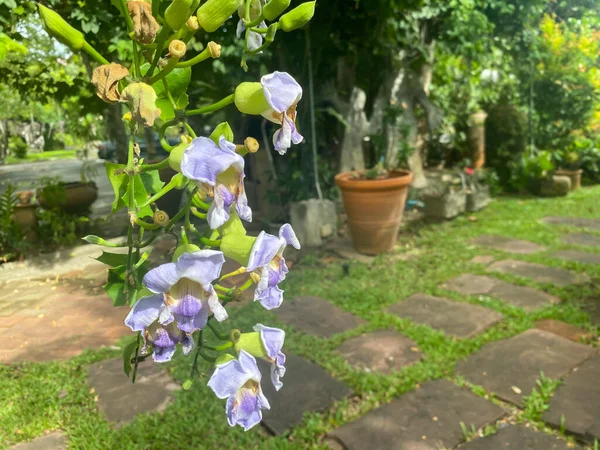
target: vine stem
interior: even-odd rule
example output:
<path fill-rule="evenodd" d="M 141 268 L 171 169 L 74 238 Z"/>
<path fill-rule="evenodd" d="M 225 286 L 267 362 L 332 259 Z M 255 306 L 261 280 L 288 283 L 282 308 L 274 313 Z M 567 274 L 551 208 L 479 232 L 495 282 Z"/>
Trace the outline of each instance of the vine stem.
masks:
<path fill-rule="evenodd" d="M 160 31 L 156 38 L 157 46 L 152 63 L 150 67 L 144 76 L 147 77 L 151 76 L 156 68 L 160 59 L 164 46 L 170 32 L 170 28 L 167 24 L 163 24 L 163 26 Z"/>
<path fill-rule="evenodd" d="M 205 114 L 213 112 L 221 109 L 233 103 L 234 101 L 234 94 L 231 94 L 218 102 L 193 110 L 186 111 L 186 116 Z"/>

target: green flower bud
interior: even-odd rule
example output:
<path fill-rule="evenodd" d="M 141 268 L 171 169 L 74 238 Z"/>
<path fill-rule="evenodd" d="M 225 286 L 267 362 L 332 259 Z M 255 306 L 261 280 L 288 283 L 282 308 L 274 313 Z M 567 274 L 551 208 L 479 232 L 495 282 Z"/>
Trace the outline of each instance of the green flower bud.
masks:
<path fill-rule="evenodd" d="M 168 158 L 169 165 L 174 171 L 180 172 L 182 158 L 185 151 L 190 145 L 190 144 L 186 142 L 182 142 L 174 148 L 171 151 Z"/>
<path fill-rule="evenodd" d="M 197 10 L 197 15 L 200 26 L 206 31 L 210 33 L 215 31 L 225 23 L 228 19 L 236 10 L 239 4 L 239 0 L 208 0 Z"/>
<path fill-rule="evenodd" d="M 84 36 L 82 33 L 71 26 L 57 13 L 50 9 L 40 4 L 38 4 L 39 13 L 44 27 L 50 36 L 53 37 L 73 50 L 79 50 L 84 46 L 85 40 Z"/>
<path fill-rule="evenodd" d="M 237 233 L 230 233 L 222 237 L 220 248 L 226 258 L 229 258 L 235 260 L 243 266 L 247 266 L 250 256 L 251 251 L 257 238 Z"/>
<path fill-rule="evenodd" d="M 170 219 L 168 214 L 164 211 L 160 210 L 158 210 L 154 212 L 153 216 L 153 220 L 154 224 L 165 227 L 167 225 Z"/>
<path fill-rule="evenodd" d="M 165 11 L 164 16 L 165 21 L 171 29 L 178 30 L 184 26 L 199 4 L 199 0 L 173 0 L 173 2 L 169 5 Z"/>
<path fill-rule="evenodd" d="M 281 14 L 290 6 L 291 0 L 272 0 L 264 6 L 263 10 L 263 14 L 265 18 L 269 21 L 273 21 L 275 19 Z"/>
<path fill-rule="evenodd" d="M 315 1 L 303 3 L 288 13 L 282 16 L 278 23 L 280 28 L 285 31 L 288 32 L 298 29 L 306 25 L 312 18 L 314 16 L 316 0 Z"/>
<path fill-rule="evenodd" d="M 266 351 L 262 343 L 262 340 L 259 332 L 253 332 L 249 333 L 242 333 L 240 339 L 235 343 L 234 348 L 238 353 L 242 350 L 244 350 L 252 355 L 256 357 L 263 358 L 268 356 Z"/>
<path fill-rule="evenodd" d="M 173 256 L 173 261 L 176 262 L 183 253 L 191 253 L 196 252 L 201 250 L 198 246 L 191 244 L 183 244 L 176 249 Z"/>
<path fill-rule="evenodd" d="M 260 115 L 264 112 L 268 111 L 270 107 L 265 96 L 261 83 L 257 82 L 242 82 L 236 89 L 234 95 L 234 102 L 238 110 L 244 114 L 255 115 Z"/>

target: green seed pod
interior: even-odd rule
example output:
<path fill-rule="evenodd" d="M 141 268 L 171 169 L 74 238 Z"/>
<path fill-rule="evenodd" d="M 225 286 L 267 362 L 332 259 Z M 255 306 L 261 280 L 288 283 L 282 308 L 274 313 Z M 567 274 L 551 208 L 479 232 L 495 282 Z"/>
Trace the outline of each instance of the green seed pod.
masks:
<path fill-rule="evenodd" d="M 82 48 L 86 42 L 83 34 L 68 24 L 59 14 L 48 8 L 40 4 L 38 4 L 39 13 L 44 27 L 50 36 L 53 37 L 73 50 L 78 50 Z"/>
<path fill-rule="evenodd" d="M 175 0 L 166 8 L 164 15 L 165 22 L 174 30 L 178 30 L 184 26 L 199 4 L 199 0 Z"/>
<path fill-rule="evenodd" d="M 316 0 L 315 1 L 303 3 L 288 13 L 282 16 L 278 23 L 280 28 L 286 32 L 289 32 L 300 28 L 306 25 L 312 18 L 314 16 Z"/>
<path fill-rule="evenodd" d="M 263 14 L 265 18 L 269 21 L 273 21 L 289 7 L 291 0 L 272 0 L 264 6 L 263 10 Z"/>
<path fill-rule="evenodd" d="M 215 31 L 224 24 L 227 20 L 237 9 L 239 4 L 239 0 L 207 0 L 198 10 L 197 15 L 200 26 L 206 31 L 210 33 Z"/>
<path fill-rule="evenodd" d="M 198 246 L 191 244 L 183 244 L 176 249 L 173 256 L 173 260 L 174 262 L 178 260 L 180 256 L 184 253 L 191 253 L 196 252 L 201 250 Z"/>
<path fill-rule="evenodd" d="M 270 109 L 270 106 L 267 101 L 261 83 L 257 82 L 242 82 L 236 89 L 234 95 L 234 102 L 238 110 L 244 114 L 255 115 L 260 115 Z"/>

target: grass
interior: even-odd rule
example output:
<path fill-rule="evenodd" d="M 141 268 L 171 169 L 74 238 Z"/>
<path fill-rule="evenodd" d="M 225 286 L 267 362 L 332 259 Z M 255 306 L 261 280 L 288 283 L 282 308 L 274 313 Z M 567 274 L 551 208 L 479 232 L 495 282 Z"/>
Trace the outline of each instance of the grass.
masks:
<path fill-rule="evenodd" d="M 76 158 L 77 150 L 58 150 L 54 151 L 47 151 L 39 153 L 28 153 L 25 158 L 18 158 L 12 155 L 7 156 L 5 160 L 5 164 L 9 165 L 14 164 L 18 164 L 32 162 L 37 162 L 50 160 L 63 159 L 71 159 Z"/>
<path fill-rule="evenodd" d="M 259 426 L 245 434 L 240 428 L 229 429 L 224 414 L 224 402 L 217 399 L 206 386 L 210 368 L 206 364 L 188 392 L 176 392 L 176 400 L 161 414 L 147 414 L 118 429 L 112 428 L 98 411 L 85 380 L 87 368 L 91 363 L 120 355 L 118 350 L 88 351 L 70 361 L 0 366 L 0 449 L 39 436 L 46 430 L 61 429 L 67 433 L 72 449 L 187 449 L 239 448 L 258 449 L 292 449 L 323 448 L 322 440 L 327 433 L 430 380 L 446 378 L 496 402 L 494 396 L 480 387 L 470 385 L 455 374 L 454 365 L 488 343 L 513 336 L 534 326 L 536 319 L 558 319 L 597 334 L 599 330 L 591 324 L 589 314 L 581 307 L 587 299 L 600 296 L 600 268 L 550 258 L 549 251 L 567 247 L 559 238 L 571 229 L 542 224 L 539 220 L 548 215 L 600 217 L 600 187 L 583 189 L 561 199 L 501 198 L 484 211 L 474 214 L 475 221 L 464 216 L 452 222 L 416 227 L 402 234 L 397 253 L 419 253 L 414 260 L 402 260 L 392 255 L 379 255 L 371 265 L 352 263 L 348 277 L 339 263 L 318 252 L 310 252 L 290 272 L 284 284 L 286 299 L 306 294 L 319 296 L 364 319 L 366 324 L 326 340 L 303 334 L 292 327 L 278 322 L 273 314 L 254 304 L 231 310 L 232 327 L 247 330 L 257 322 L 283 328 L 287 333 L 286 350 L 314 361 L 351 388 L 356 396 L 336 403 L 324 413 L 309 413 L 287 436 L 269 437 Z M 563 302 L 529 313 L 487 297 L 465 296 L 444 290 L 440 284 L 463 273 L 485 274 L 485 268 L 469 261 L 478 254 L 536 262 L 589 274 L 592 282 L 574 287 L 561 287 L 506 275 L 494 275 L 513 283 L 542 289 L 561 298 Z M 416 293 L 423 293 L 447 297 L 456 301 L 483 305 L 504 314 L 504 320 L 472 339 L 456 340 L 430 328 L 386 313 L 385 308 Z M 424 357 L 418 362 L 388 376 L 353 369 L 335 351 L 346 340 L 367 331 L 392 328 L 413 339 Z M 469 245 L 469 239 L 484 234 L 496 234 L 530 240 L 546 246 L 548 251 L 533 255 L 510 255 Z M 513 408 L 516 420 L 541 427 L 539 420 L 554 388 L 555 381 L 540 379 L 537 390 L 528 395 L 527 407 L 522 411 Z M 191 359 L 180 356 L 166 366 L 178 382 L 182 383 L 189 375 Z M 466 423 L 464 433 L 467 438 L 474 434 Z"/>

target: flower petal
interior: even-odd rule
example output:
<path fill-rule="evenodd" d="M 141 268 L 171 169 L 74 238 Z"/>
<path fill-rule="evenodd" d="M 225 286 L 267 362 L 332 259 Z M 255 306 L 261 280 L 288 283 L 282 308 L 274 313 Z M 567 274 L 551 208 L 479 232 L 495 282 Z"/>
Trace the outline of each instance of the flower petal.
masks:
<path fill-rule="evenodd" d="M 166 293 L 181 277 L 179 272 L 175 263 L 165 263 L 151 270 L 144 276 L 143 283 L 149 290 L 155 293 Z"/>
<path fill-rule="evenodd" d="M 167 347 L 154 347 L 153 360 L 158 363 L 162 363 L 170 361 L 175 353 L 176 349 L 175 345 Z"/>
<path fill-rule="evenodd" d="M 302 87 L 287 73 L 277 71 L 271 74 L 261 77 L 261 82 L 266 99 L 270 106 L 277 112 L 282 113 L 288 110 L 302 98 Z"/>
<path fill-rule="evenodd" d="M 284 291 L 277 286 L 273 286 L 261 291 L 257 289 L 255 292 L 255 301 L 259 301 L 265 309 L 270 310 L 278 308 L 282 304 Z"/>
<path fill-rule="evenodd" d="M 179 258 L 176 263 L 181 278 L 187 278 L 203 286 L 209 284 L 214 280 L 220 277 L 221 269 L 225 261 L 223 253 L 219 251 L 211 250 L 201 250 L 190 253 L 183 253 Z"/>
<path fill-rule="evenodd" d="M 184 335 L 181 342 L 182 346 L 183 353 L 184 355 L 188 355 L 194 348 L 194 341 L 192 336 L 190 335 Z"/>
<path fill-rule="evenodd" d="M 212 186 L 216 186 L 216 179 L 218 175 L 233 166 L 239 172 L 243 172 L 244 168 L 244 158 L 231 149 L 231 145 L 235 150 L 235 145 L 230 143 L 222 137 L 219 146 L 210 139 L 205 137 L 199 137 L 194 139 L 188 148 L 184 152 L 181 163 L 181 173 L 188 178 Z"/>
<path fill-rule="evenodd" d="M 208 305 L 210 309 L 214 315 L 216 320 L 220 322 L 224 321 L 228 318 L 228 314 L 225 308 L 221 304 L 215 291 L 213 286 L 209 284 L 209 285 L 205 286 L 205 290 L 209 293 Z"/>
<path fill-rule="evenodd" d="M 224 224 L 229 220 L 231 203 L 226 204 L 225 200 L 222 194 L 222 190 L 223 190 L 229 193 L 227 189 L 222 186 L 220 186 L 224 189 L 215 189 L 213 202 L 211 204 L 207 213 L 207 220 L 210 228 L 214 230 L 218 228 Z"/>
<path fill-rule="evenodd" d="M 243 20 L 240 19 L 237 24 L 236 29 L 236 36 L 238 39 L 241 38 L 241 37 L 244 32 L 246 28 L 244 24 Z"/>
<path fill-rule="evenodd" d="M 280 153 L 280 155 L 284 155 L 291 146 L 292 144 L 292 129 L 287 119 L 283 123 L 281 128 L 274 133 L 273 138 L 274 149 Z"/>
<path fill-rule="evenodd" d="M 134 331 L 142 331 L 159 318 L 161 311 L 164 307 L 163 296 L 162 294 L 157 294 L 151 296 L 142 298 L 136 302 L 125 319 L 125 324 L 130 327 Z"/>
<path fill-rule="evenodd" d="M 240 360 L 232 360 L 223 364 L 217 365 L 208 383 L 208 385 L 213 391 L 218 398 L 223 399 L 235 395 L 242 386 L 248 381 L 253 378 L 254 373 L 245 366 L 241 364 Z M 246 351 L 242 350 L 241 354 Z"/>
<path fill-rule="evenodd" d="M 298 240 L 294 231 L 291 225 L 286 223 L 280 228 L 279 233 L 279 237 L 285 241 L 287 245 L 292 245 L 296 249 L 300 249 L 301 247 L 299 240 Z"/>
<path fill-rule="evenodd" d="M 239 217 L 244 220 L 248 222 L 252 222 L 252 209 L 248 206 L 248 202 L 246 194 L 243 188 L 238 195 L 236 205 L 236 209 Z"/>
<path fill-rule="evenodd" d="M 273 258 L 277 255 L 281 247 L 281 241 L 277 237 L 262 231 L 257 238 L 252 249 L 246 271 L 251 272 L 260 267 L 268 265 Z"/>
<path fill-rule="evenodd" d="M 285 333 L 283 330 L 276 328 L 268 327 L 261 324 L 256 324 L 253 328 L 255 332 L 260 332 L 261 340 L 265 348 L 270 359 L 276 360 L 283 346 L 285 338 Z"/>

